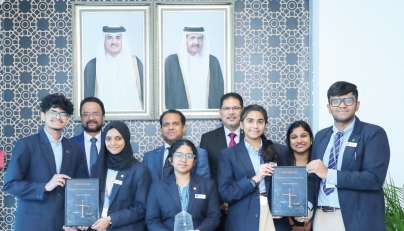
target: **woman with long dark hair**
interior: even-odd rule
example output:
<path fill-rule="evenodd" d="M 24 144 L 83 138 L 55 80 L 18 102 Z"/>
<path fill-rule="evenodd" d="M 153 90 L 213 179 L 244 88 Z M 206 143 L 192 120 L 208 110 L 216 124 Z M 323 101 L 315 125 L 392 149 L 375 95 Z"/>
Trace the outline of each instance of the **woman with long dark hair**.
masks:
<path fill-rule="evenodd" d="M 311 154 L 313 138 L 313 134 L 309 124 L 307 122 L 300 120 L 292 123 L 289 127 L 287 131 L 286 138 L 286 143 L 289 149 L 289 155 L 284 157 L 286 157 L 286 161 L 289 166 L 306 166 L 311 158 Z M 311 217 L 300 217 L 296 218 L 291 216 L 289 219 L 290 224 L 292 227 L 292 231 L 309 231 L 311 227 L 311 221 L 308 219 Z"/>
<path fill-rule="evenodd" d="M 173 165 L 174 173 L 163 179 L 157 182 L 152 184 L 147 201 L 146 220 L 148 229 L 152 231 L 170 231 L 174 230 L 175 216 L 184 211 L 191 215 L 193 224 L 194 230 L 207 231 L 214 231 L 219 224 L 220 216 L 219 199 L 216 186 L 213 180 L 196 175 L 191 173 L 191 169 L 196 163 L 198 156 L 197 150 L 192 142 L 188 140 L 177 140 L 169 149 L 168 157 L 171 164 Z"/>
<path fill-rule="evenodd" d="M 280 166 L 285 164 L 280 161 L 287 152 L 286 146 L 274 143 L 264 137 L 264 133 L 268 119 L 267 111 L 259 105 L 249 105 L 242 110 L 241 115 L 241 119 L 240 126 L 244 133 L 245 139 L 234 146 L 223 150 L 220 158 L 218 180 L 219 193 L 223 201 L 228 203 L 228 216 L 226 224 L 226 231 L 243 231 L 247 230 L 252 231 L 290 231 L 290 227 L 286 218 L 278 219 L 273 219 L 270 209 L 271 187 L 271 177 L 274 170 L 274 163 Z"/>

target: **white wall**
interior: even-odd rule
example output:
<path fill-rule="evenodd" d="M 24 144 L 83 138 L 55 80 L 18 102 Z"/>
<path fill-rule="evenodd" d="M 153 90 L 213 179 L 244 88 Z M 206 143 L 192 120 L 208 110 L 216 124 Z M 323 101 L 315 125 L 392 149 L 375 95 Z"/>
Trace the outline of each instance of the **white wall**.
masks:
<path fill-rule="evenodd" d="M 315 131 L 331 125 L 333 121 L 331 116 L 326 108 L 327 101 L 326 92 L 332 83 L 342 80 L 354 83 L 358 86 L 360 106 L 357 116 L 363 121 L 382 126 L 387 132 L 390 144 L 391 154 L 389 172 L 396 185 L 404 185 L 404 115 L 403 111 L 404 101 L 404 4 L 404 0 L 387 0 L 383 1 L 367 0 L 312 0 L 311 4 L 312 10 L 311 18 L 312 22 L 312 40 L 313 90 L 313 127 Z"/>

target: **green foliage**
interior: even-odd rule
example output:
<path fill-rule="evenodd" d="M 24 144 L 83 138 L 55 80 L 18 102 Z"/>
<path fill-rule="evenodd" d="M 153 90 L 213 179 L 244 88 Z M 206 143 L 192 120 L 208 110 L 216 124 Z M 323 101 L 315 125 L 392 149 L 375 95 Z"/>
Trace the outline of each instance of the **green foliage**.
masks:
<path fill-rule="evenodd" d="M 383 187 L 384 191 L 384 196 L 386 205 L 385 211 L 386 227 L 387 231 L 404 231 L 404 188 L 395 186 L 393 181 L 390 177 L 390 182 L 385 182 Z"/>

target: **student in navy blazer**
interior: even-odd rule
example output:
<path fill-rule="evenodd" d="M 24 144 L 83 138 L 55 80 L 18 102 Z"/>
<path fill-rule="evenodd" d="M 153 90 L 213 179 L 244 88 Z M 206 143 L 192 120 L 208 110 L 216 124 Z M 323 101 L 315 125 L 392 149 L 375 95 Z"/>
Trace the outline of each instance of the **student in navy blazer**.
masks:
<path fill-rule="evenodd" d="M 213 231 L 219 223 L 220 218 L 219 199 L 216 186 L 213 180 L 203 177 L 191 173 L 191 169 L 198 157 L 198 153 L 194 145 L 188 140 L 178 140 L 172 146 L 168 155 L 171 163 L 174 168 L 174 174 L 152 184 L 147 201 L 146 222 L 148 229 L 154 231 L 170 231 L 174 230 L 175 216 L 183 210 L 190 214 L 193 222 L 193 230 L 208 231 Z"/>
<path fill-rule="evenodd" d="M 96 230 L 121 231 L 133 230 L 140 231 L 146 230 L 145 219 L 147 197 L 151 183 L 151 176 L 148 168 L 134 157 L 130 143 L 130 133 L 129 129 L 125 123 L 118 121 L 114 121 L 105 126 L 105 144 L 102 148 L 94 170 L 94 176 L 100 179 L 100 214 L 101 218 L 90 227 Z"/>
<path fill-rule="evenodd" d="M 267 162 L 276 162 L 280 166 L 286 165 L 282 156 L 288 153 L 286 146 L 273 143 L 263 135 L 268 118 L 266 110 L 260 106 L 256 105 L 249 105 L 242 110 L 241 117 L 241 121 L 240 126 L 244 132 L 245 139 L 234 146 L 223 150 L 220 159 L 220 164 L 218 170 L 218 188 L 221 199 L 228 204 L 228 214 L 225 229 L 227 231 L 257 231 L 264 227 L 268 230 L 285 231 L 290 231 L 290 226 L 287 218 L 275 219 L 268 213 L 261 214 L 260 201 L 260 193 L 267 197 L 267 205 L 270 211 L 271 185 L 271 176 L 273 172 L 273 167 Z M 263 164 L 260 164 L 260 152 L 263 157 Z"/>
<path fill-rule="evenodd" d="M 381 231 L 386 230 L 385 223 L 385 205 L 383 187 L 390 159 L 390 152 L 388 139 L 385 130 L 379 126 L 360 121 L 354 114 L 359 110 L 358 91 L 356 85 L 342 81 L 332 84 L 327 93 L 328 103 L 327 107 L 334 119 L 334 125 L 318 132 L 315 137 L 313 145 L 312 161 L 306 167 L 309 173 L 309 194 L 314 196 L 315 214 L 313 224 L 313 230 L 331 230 L 340 230 L 344 228 L 346 231 L 373 230 Z M 338 166 L 334 169 L 328 166 L 329 159 L 324 156 L 330 156 L 330 150 L 337 132 L 343 132 L 340 143 L 341 151 L 337 160 Z M 327 196 L 322 186 L 327 182 L 327 188 L 334 188 Z"/>
<path fill-rule="evenodd" d="M 105 120 L 105 111 L 103 103 L 101 100 L 95 97 L 87 97 L 81 101 L 80 106 L 80 116 L 82 124 L 84 131 L 80 134 L 69 139 L 80 145 L 85 159 L 88 171 L 88 175 L 91 176 L 90 172 L 90 162 L 91 138 L 96 138 L 97 140 L 96 144 L 98 153 L 104 144 L 104 135 L 101 131 L 103 125 Z"/>
<path fill-rule="evenodd" d="M 164 139 L 164 145 L 154 150 L 145 153 L 143 159 L 143 163 L 148 166 L 151 172 L 153 182 L 157 182 L 159 180 L 163 178 L 163 170 L 164 164 L 168 154 L 168 148 L 177 140 L 183 139 L 186 129 L 186 121 L 185 117 L 181 112 L 176 110 L 171 109 L 164 112 L 160 117 L 160 123 L 162 135 Z M 210 171 L 207 152 L 203 149 L 197 147 L 198 155 L 198 160 L 196 164 L 192 169 L 191 172 L 200 176 L 210 178 Z"/>
<path fill-rule="evenodd" d="M 51 94 L 41 100 L 41 117 L 45 124 L 43 128 L 40 128 L 38 133 L 18 140 L 14 147 L 11 160 L 6 171 L 5 176 L 3 191 L 18 198 L 18 204 L 16 212 L 16 219 L 14 223 L 14 230 L 18 231 L 35 230 L 39 231 L 58 230 L 62 230 L 64 223 L 65 189 L 64 187 L 66 179 L 75 178 L 87 178 L 85 162 L 79 146 L 67 139 L 63 137 L 62 129 L 66 126 L 73 111 L 73 104 L 61 94 Z"/>

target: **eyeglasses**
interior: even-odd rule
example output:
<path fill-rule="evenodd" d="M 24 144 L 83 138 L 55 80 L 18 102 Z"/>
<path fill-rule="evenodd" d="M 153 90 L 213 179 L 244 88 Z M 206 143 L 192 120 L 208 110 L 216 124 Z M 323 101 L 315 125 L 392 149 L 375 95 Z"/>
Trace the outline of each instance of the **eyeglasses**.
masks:
<path fill-rule="evenodd" d="M 341 102 L 345 102 L 343 103 L 347 106 L 350 106 L 354 104 L 355 101 L 354 98 L 353 98 L 349 97 L 351 98 L 347 98 L 339 99 L 341 98 L 332 99 L 330 102 L 331 106 L 336 107 L 340 106 Z"/>
<path fill-rule="evenodd" d="M 64 112 L 58 112 L 53 110 L 49 110 L 48 113 L 49 117 L 51 118 L 55 118 L 59 115 L 60 118 L 63 119 L 68 119 L 69 117 L 68 113 Z"/>
<path fill-rule="evenodd" d="M 226 111 L 230 111 L 232 108 L 233 111 L 237 111 L 241 110 L 241 107 L 239 106 L 234 106 L 232 107 L 222 107 L 221 110 Z"/>
<path fill-rule="evenodd" d="M 91 115 L 96 118 L 98 118 L 102 115 L 98 112 L 94 112 L 90 113 L 91 112 L 86 112 L 82 114 L 82 117 L 87 118 L 91 116 Z"/>
<path fill-rule="evenodd" d="M 182 152 L 176 152 L 178 153 L 174 153 L 174 157 L 178 159 L 183 159 L 184 155 L 187 160 L 191 160 L 194 159 L 195 155 L 190 153 L 186 154 L 180 153 Z"/>

